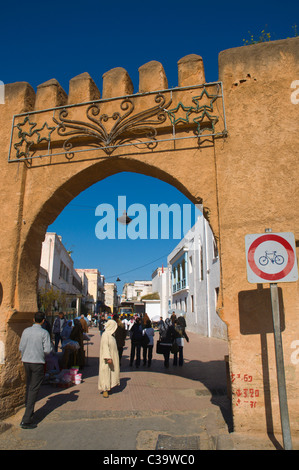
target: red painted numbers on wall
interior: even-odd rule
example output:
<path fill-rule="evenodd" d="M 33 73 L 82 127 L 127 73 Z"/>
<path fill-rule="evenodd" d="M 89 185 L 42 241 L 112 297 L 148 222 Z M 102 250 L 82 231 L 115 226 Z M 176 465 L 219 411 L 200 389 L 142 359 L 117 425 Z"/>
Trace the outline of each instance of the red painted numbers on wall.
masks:
<path fill-rule="evenodd" d="M 256 408 L 257 403 L 256 399 L 260 397 L 260 390 L 255 388 L 248 387 L 244 387 L 245 384 L 240 384 L 239 388 L 233 388 L 233 396 L 236 400 L 235 402 L 236 406 L 246 405 L 253 409 Z M 231 374 L 231 382 L 236 384 L 236 382 L 251 383 L 253 382 L 253 377 L 248 374 Z"/>
<path fill-rule="evenodd" d="M 241 378 L 241 374 L 233 374 L 232 372 L 231 377 L 232 384 L 236 379 L 240 379 L 244 381 L 245 382 L 252 382 L 252 376 L 251 376 L 247 374 L 244 374 Z"/>

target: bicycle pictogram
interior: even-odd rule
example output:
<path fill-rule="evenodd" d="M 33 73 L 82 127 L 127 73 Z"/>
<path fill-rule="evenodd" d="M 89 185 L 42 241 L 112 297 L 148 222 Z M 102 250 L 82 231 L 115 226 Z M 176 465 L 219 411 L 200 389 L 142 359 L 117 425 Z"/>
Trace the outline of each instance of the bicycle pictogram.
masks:
<path fill-rule="evenodd" d="M 298 280 L 298 268 L 296 260 L 296 246 L 294 234 L 291 232 L 274 233 L 270 232 L 262 234 L 252 234 L 246 235 L 245 240 L 247 267 L 247 278 L 249 282 L 253 284 L 260 283 L 294 282 Z"/>
<path fill-rule="evenodd" d="M 271 252 L 265 251 L 265 255 L 260 257 L 259 260 L 259 264 L 263 266 L 267 266 L 270 261 L 273 264 L 282 265 L 284 262 L 284 257 L 281 255 L 277 254 L 277 252 L 275 251 Z"/>

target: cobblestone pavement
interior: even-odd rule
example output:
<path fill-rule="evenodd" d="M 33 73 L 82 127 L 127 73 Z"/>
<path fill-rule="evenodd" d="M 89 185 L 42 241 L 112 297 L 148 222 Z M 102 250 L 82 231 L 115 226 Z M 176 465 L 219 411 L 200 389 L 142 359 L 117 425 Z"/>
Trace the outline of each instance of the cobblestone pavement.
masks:
<path fill-rule="evenodd" d="M 96 328 L 91 328 L 89 335 L 92 339 L 88 345 L 87 364 L 82 372 L 83 382 L 66 389 L 54 388 L 50 385 L 42 385 L 35 409 L 34 421 L 38 424 L 37 429 L 23 430 L 19 426 L 24 409 L 20 409 L 15 415 L 4 421 L 0 427 L 0 449 L 29 450 L 33 449 L 42 450 L 166 450 L 187 449 L 191 450 L 238 449 L 273 449 L 277 448 L 269 438 L 265 437 L 236 435 L 232 430 L 231 408 L 226 389 L 226 369 L 224 357 L 227 353 L 227 345 L 225 341 L 203 337 L 189 332 L 190 342 L 185 344 L 184 351 L 185 361 L 183 367 L 174 367 L 171 360 L 169 369 L 164 368 L 162 357 L 154 352 L 151 368 L 142 365 L 138 368 L 129 366 L 130 341 L 127 339 L 121 366 L 120 385 L 113 389 L 108 399 L 104 399 L 97 388 L 98 376 L 98 358 L 100 335 Z"/>

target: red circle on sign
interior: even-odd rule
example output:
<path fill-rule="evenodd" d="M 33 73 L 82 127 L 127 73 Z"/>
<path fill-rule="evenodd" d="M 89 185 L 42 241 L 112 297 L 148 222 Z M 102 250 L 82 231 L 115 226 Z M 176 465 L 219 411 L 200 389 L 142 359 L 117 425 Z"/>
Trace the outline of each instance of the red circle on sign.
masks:
<path fill-rule="evenodd" d="M 263 279 L 271 281 L 277 281 L 282 279 L 288 275 L 291 271 L 294 265 L 295 257 L 293 250 L 290 244 L 283 238 L 277 235 L 273 234 L 268 234 L 260 237 L 255 240 L 251 245 L 248 251 L 248 262 L 250 267 L 255 274 Z M 286 250 L 288 254 L 288 261 L 286 267 L 281 271 L 275 274 L 266 273 L 260 270 L 255 263 L 254 259 L 254 255 L 256 250 L 259 245 L 266 241 L 274 241 L 280 243 Z"/>

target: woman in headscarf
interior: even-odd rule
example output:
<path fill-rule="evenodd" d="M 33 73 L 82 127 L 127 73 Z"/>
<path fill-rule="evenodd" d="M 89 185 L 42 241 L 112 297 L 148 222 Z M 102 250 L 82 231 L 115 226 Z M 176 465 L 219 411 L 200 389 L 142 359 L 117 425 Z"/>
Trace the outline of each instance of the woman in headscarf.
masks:
<path fill-rule="evenodd" d="M 67 342 L 70 338 L 71 333 L 73 328 L 72 321 L 73 320 L 68 320 L 63 329 L 61 333 L 62 345 L 63 348 Z"/>
<path fill-rule="evenodd" d="M 98 389 L 103 392 L 103 397 L 108 399 L 109 395 L 108 392 L 115 386 L 120 385 L 120 375 L 119 358 L 116 340 L 113 335 L 118 327 L 117 323 L 113 320 L 108 320 L 105 326 L 105 330 L 101 338 L 100 348 L 99 367 L 99 372 Z"/>

